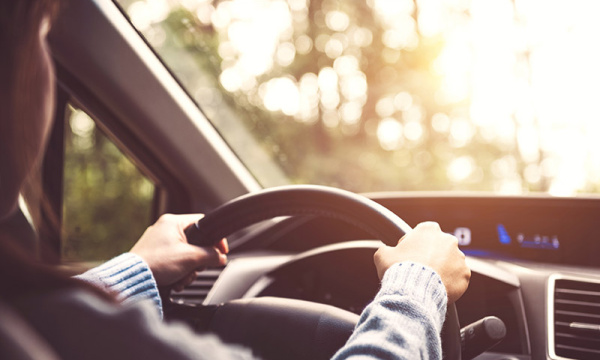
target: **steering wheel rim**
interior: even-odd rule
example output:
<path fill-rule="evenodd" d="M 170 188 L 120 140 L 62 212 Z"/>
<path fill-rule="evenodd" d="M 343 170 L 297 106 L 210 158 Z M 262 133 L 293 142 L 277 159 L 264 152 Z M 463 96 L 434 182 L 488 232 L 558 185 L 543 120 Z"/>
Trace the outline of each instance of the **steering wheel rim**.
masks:
<path fill-rule="evenodd" d="M 241 196 L 221 206 L 207 214 L 195 224 L 186 229 L 186 235 L 190 243 L 200 246 L 213 246 L 224 237 L 253 224 L 279 216 L 313 215 L 336 218 L 360 227 L 388 245 L 395 246 L 400 238 L 406 233 L 412 230 L 410 226 L 387 208 L 363 196 L 347 191 L 330 187 L 315 185 L 290 185 L 271 188 Z"/>
<path fill-rule="evenodd" d="M 189 243 L 201 246 L 212 246 L 225 237 L 250 225 L 279 216 L 314 215 L 336 218 L 360 227 L 390 246 L 395 246 L 400 238 L 412 229 L 411 227 L 395 214 L 381 205 L 363 196 L 340 189 L 315 185 L 291 185 L 272 188 L 239 197 L 219 207 L 185 230 Z M 448 306 L 447 316 L 442 333 L 442 347 L 444 358 L 460 360 L 460 328 L 455 306 L 452 304 Z"/>

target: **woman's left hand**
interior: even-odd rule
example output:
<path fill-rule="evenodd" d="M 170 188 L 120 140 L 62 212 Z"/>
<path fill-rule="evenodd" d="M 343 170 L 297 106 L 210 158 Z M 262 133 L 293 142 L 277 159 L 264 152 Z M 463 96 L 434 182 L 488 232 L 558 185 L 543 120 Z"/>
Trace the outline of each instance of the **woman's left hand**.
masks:
<path fill-rule="evenodd" d="M 201 271 L 207 267 L 224 265 L 227 261 L 228 245 L 225 238 L 213 247 L 199 247 L 188 243 L 184 231 L 189 225 L 200 219 L 203 215 L 197 214 L 175 215 L 165 214 L 160 217 L 156 223 L 148 228 L 130 251 L 142 257 L 148 264 L 159 286 L 173 286 L 174 290 L 178 291 L 193 281 L 197 275 L 197 271 Z"/>

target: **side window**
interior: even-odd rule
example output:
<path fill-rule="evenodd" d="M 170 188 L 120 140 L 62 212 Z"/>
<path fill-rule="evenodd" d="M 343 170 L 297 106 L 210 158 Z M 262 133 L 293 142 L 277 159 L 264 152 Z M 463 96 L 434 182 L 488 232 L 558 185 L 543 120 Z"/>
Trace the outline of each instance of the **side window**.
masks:
<path fill-rule="evenodd" d="M 69 104 L 66 112 L 63 205 L 63 215 L 61 249 L 61 258 L 63 262 L 79 261 L 88 262 L 106 260 L 130 249 L 146 228 L 151 223 L 152 207 L 155 186 L 96 126 L 94 121 L 83 111 Z"/>

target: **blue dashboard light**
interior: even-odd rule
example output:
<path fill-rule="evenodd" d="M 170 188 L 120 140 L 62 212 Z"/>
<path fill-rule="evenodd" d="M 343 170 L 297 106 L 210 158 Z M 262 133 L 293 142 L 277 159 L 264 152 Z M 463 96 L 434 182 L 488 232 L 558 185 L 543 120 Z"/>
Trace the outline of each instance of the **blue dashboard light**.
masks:
<path fill-rule="evenodd" d="M 500 224 L 497 225 L 497 230 L 500 243 L 505 244 L 510 244 L 511 242 L 511 238 L 505 228 L 504 225 Z"/>

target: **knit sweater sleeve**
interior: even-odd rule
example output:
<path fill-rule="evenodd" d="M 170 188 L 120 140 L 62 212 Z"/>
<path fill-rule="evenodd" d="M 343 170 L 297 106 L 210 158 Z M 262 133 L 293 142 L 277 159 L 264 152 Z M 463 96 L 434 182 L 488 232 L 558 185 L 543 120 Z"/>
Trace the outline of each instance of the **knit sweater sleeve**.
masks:
<path fill-rule="evenodd" d="M 130 303 L 134 303 L 143 300 L 149 300 L 153 302 L 160 316 L 162 317 L 162 305 L 156 282 L 148 265 L 140 256 L 132 253 L 125 253 L 108 261 L 97 267 L 91 269 L 80 275 L 75 277 L 81 279 L 115 294 L 118 300 L 125 304 Z"/>
<path fill-rule="evenodd" d="M 405 262 L 393 265 L 384 275 L 381 288 L 372 303 L 365 308 L 353 333 L 344 347 L 334 355 L 333 360 L 353 359 L 442 359 L 440 334 L 445 316 L 447 301 L 446 291 L 439 275 L 430 268 L 416 263 Z"/>

